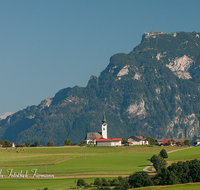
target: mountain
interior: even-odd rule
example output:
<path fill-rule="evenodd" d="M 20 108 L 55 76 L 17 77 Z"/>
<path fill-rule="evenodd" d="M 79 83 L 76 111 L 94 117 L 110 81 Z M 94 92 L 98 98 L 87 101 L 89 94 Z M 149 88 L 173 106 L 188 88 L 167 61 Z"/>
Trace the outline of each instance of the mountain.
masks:
<path fill-rule="evenodd" d="M 43 145 L 52 140 L 57 145 L 63 145 L 65 139 L 71 139 L 73 143 L 78 143 L 85 138 L 87 132 L 97 132 L 101 130 L 101 122 L 104 110 L 105 112 L 108 125 L 108 138 L 119 137 L 126 138 L 132 135 L 151 136 L 155 138 L 187 138 L 192 139 L 199 135 L 200 104 L 200 33 L 196 32 L 178 32 L 170 34 L 153 31 L 152 32 L 143 34 L 141 43 L 132 50 L 129 54 L 121 53 L 113 55 L 110 59 L 110 63 L 101 73 L 99 77 L 93 76 L 92 75 L 86 87 L 82 87 L 76 86 L 72 88 L 65 88 L 56 93 L 54 97 L 44 100 L 37 106 L 31 106 L 12 115 L 0 121 L 0 139 L 23 143 L 28 141 L 33 143 L 37 140 Z"/>

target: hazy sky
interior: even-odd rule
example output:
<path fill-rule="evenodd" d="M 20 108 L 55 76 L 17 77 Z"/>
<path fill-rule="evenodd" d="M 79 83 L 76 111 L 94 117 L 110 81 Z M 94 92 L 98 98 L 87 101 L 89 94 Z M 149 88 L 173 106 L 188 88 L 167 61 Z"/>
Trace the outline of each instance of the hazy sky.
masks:
<path fill-rule="evenodd" d="M 37 105 L 43 100 L 49 97 L 54 97 L 55 93 L 62 88 L 71 87 L 76 85 L 84 87 L 86 86 L 91 75 L 99 76 L 100 72 L 104 70 L 109 63 L 109 58 L 116 53 L 129 53 L 136 46 L 140 43 L 143 33 L 155 30 L 170 33 L 181 31 L 191 32 L 196 31 L 200 32 L 200 0 L 27 0 L 0 0 L 0 87 L 1 91 L 0 96 L 0 115 L 10 112 L 15 112 L 32 105 Z"/>

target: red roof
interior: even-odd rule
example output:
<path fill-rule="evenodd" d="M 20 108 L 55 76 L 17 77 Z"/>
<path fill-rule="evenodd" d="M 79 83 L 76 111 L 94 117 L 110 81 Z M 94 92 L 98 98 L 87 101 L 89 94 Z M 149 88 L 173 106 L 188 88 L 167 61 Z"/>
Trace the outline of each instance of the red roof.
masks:
<path fill-rule="evenodd" d="M 147 139 L 141 136 L 133 136 L 141 140 L 145 141 Z"/>
<path fill-rule="evenodd" d="M 195 140 L 198 142 L 200 141 L 200 139 Z"/>
<path fill-rule="evenodd" d="M 96 139 L 96 142 L 101 142 L 114 141 L 122 141 L 122 138 L 109 138 L 107 139 Z"/>
<path fill-rule="evenodd" d="M 171 140 L 169 139 L 164 139 L 163 141 L 162 139 L 162 144 L 171 143 Z"/>
<path fill-rule="evenodd" d="M 132 142 L 128 141 L 127 142 L 127 143 L 132 144 Z"/>

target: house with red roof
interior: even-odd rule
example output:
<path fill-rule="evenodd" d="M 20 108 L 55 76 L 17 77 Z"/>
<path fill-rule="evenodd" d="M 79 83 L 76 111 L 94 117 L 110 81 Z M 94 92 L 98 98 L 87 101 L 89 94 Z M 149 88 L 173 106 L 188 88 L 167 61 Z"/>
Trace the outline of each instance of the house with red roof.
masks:
<path fill-rule="evenodd" d="M 0 144 L 0 148 L 4 147 L 2 146 L 4 145 Z"/>
<path fill-rule="evenodd" d="M 102 132 L 88 132 L 85 139 L 88 145 L 89 144 L 96 144 L 96 139 L 103 139 L 101 138 L 107 139 L 107 125 L 106 121 L 105 114 L 103 115 L 102 124 Z"/>
<path fill-rule="evenodd" d="M 171 146 L 172 144 L 172 143 L 171 139 L 163 139 L 162 141 L 162 145 L 167 145 Z"/>
<path fill-rule="evenodd" d="M 129 146 L 132 145 L 148 145 L 149 144 L 145 137 L 139 136 L 132 136 L 128 138 Z"/>
<path fill-rule="evenodd" d="M 197 144 L 195 145 L 200 145 L 200 139 L 196 139 Z"/>
<path fill-rule="evenodd" d="M 157 139 L 157 143 L 160 145 L 162 145 L 167 146 L 165 145 L 172 146 L 176 146 L 177 144 L 182 145 L 184 145 L 184 141 L 187 139 L 182 139 L 174 138 L 172 139 Z"/>
<path fill-rule="evenodd" d="M 122 138 L 107 138 L 107 125 L 105 115 L 105 113 L 104 113 L 102 121 L 102 132 L 88 132 L 86 138 L 87 144 L 96 144 L 96 146 L 121 146 L 121 144 Z"/>
<path fill-rule="evenodd" d="M 14 148 L 15 147 L 15 143 L 14 142 L 10 142 L 12 148 L 13 147 Z"/>
<path fill-rule="evenodd" d="M 106 138 L 108 139 L 103 138 L 101 139 L 96 139 L 96 145 L 99 146 L 121 146 L 121 144 L 122 138 Z"/>

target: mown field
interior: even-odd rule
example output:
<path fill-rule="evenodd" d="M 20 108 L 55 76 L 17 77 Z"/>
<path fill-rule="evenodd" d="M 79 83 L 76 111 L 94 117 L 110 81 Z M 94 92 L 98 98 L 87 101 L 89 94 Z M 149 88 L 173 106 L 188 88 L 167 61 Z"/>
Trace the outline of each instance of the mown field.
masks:
<path fill-rule="evenodd" d="M 139 188 L 139 190 L 199 190 L 200 188 L 200 183 L 192 183 L 190 184 L 181 184 L 175 185 L 163 186 L 159 186 L 147 187 Z"/>
<path fill-rule="evenodd" d="M 184 149 L 177 151 L 176 151 L 172 153 L 168 154 L 168 158 L 167 161 L 170 162 L 184 161 L 194 159 L 200 159 L 200 147 L 198 146 L 199 147 L 195 147 Z"/>
<path fill-rule="evenodd" d="M 0 149 L 1 158 L 0 163 L 1 174 L 8 175 L 6 171 L 8 169 L 13 169 L 13 172 L 20 172 L 25 173 L 26 169 L 31 177 L 31 169 L 37 169 L 37 173 L 42 174 L 53 174 L 55 179 L 10 179 L 6 178 L 0 179 L 0 189 L 37 189 L 47 187 L 50 189 L 61 189 L 70 188 L 70 186 L 75 186 L 75 178 L 85 178 L 87 183 L 92 183 L 95 177 L 100 177 L 113 178 L 119 176 L 128 176 L 137 171 L 141 171 L 146 166 L 150 164 L 149 160 L 153 154 L 158 154 L 164 147 L 167 152 L 178 149 L 182 149 L 184 147 L 167 147 L 145 146 L 121 147 L 82 147 L 75 146 L 71 147 L 55 147 L 51 148 L 47 147 L 31 148 L 17 148 L 19 149 L 11 148 L 6 149 L 4 148 Z M 196 147 L 174 152 L 169 154 L 168 163 L 174 162 L 181 160 L 200 158 L 200 147 Z"/>

